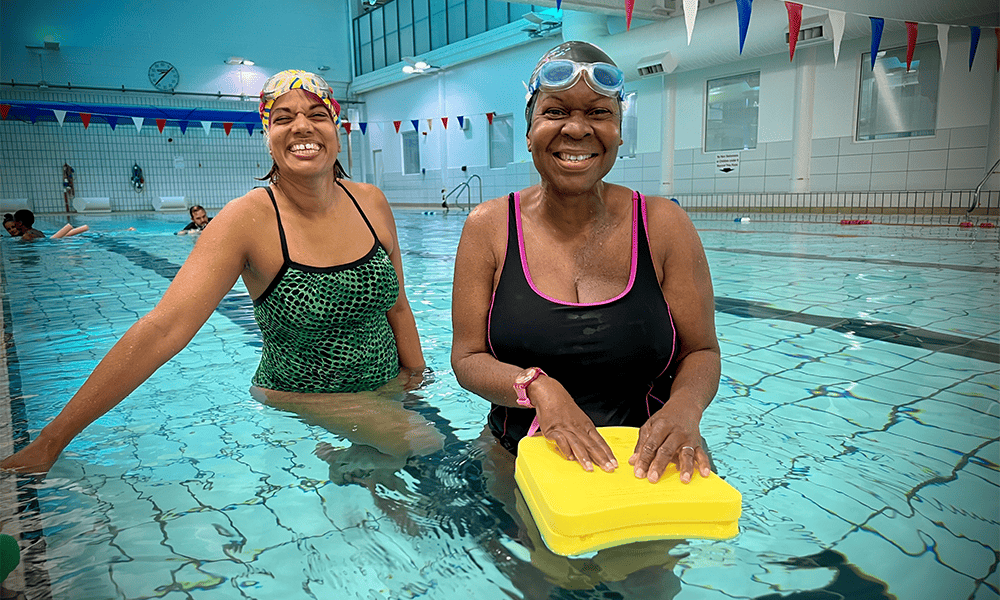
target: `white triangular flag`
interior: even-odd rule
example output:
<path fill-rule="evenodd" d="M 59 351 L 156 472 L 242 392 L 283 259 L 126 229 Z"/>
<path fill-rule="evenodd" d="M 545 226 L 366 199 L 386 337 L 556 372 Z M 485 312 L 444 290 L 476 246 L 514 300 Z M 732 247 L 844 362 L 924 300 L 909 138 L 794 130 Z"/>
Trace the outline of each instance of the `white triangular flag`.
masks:
<path fill-rule="evenodd" d="M 833 33 L 833 49 L 836 67 L 839 57 L 839 52 L 845 27 L 845 13 L 841 11 L 829 10 L 829 16 Z"/>
<path fill-rule="evenodd" d="M 211 131 L 212 126 L 212 122 L 208 121 L 201 121 L 201 124 L 203 128 L 206 133 L 206 135 L 209 135 Z"/>
<path fill-rule="evenodd" d="M 57 120 L 61 127 L 63 124 L 66 113 L 66 110 L 53 110 L 54 113 Z"/>
<path fill-rule="evenodd" d="M 699 0 L 683 0 L 683 9 L 687 31 L 687 35 L 688 45 L 690 45 L 697 11 L 699 2 Z"/>
<path fill-rule="evenodd" d="M 141 128 L 143 124 L 144 118 L 140 117 L 131 117 L 137 129 L 137 132 L 141 132 Z"/>
<path fill-rule="evenodd" d="M 938 32 L 938 42 L 941 59 L 941 71 L 943 72 L 945 68 L 948 45 L 948 38 L 950 25 L 944 24 L 937 24 Z"/>

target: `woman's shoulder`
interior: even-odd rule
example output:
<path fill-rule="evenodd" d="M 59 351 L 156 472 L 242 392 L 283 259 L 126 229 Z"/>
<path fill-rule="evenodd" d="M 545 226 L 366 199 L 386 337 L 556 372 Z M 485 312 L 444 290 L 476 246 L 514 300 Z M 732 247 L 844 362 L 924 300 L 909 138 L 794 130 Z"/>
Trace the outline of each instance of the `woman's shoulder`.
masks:
<path fill-rule="evenodd" d="M 678 226 L 685 226 L 691 223 L 687 214 L 677 201 L 658 196 L 650 196 L 642 195 L 646 205 L 647 221 L 650 229 L 671 228 Z"/>
<path fill-rule="evenodd" d="M 338 179 L 338 182 L 360 203 L 371 205 L 375 205 L 388 207 L 388 201 L 383 191 L 379 188 L 372 184 L 345 179 Z"/>
<path fill-rule="evenodd" d="M 509 195 L 495 198 L 481 203 L 471 210 L 467 218 L 465 228 L 473 230 L 481 228 L 492 230 L 498 225 L 505 224 L 507 219 L 509 202 L 508 204 Z"/>
<path fill-rule="evenodd" d="M 229 201 L 210 221 L 210 225 L 217 229 L 227 226 L 238 226 L 246 224 L 255 224 L 259 227 L 261 220 L 270 215 L 273 220 L 274 209 L 266 187 L 260 187 L 252 189 L 242 196 Z"/>

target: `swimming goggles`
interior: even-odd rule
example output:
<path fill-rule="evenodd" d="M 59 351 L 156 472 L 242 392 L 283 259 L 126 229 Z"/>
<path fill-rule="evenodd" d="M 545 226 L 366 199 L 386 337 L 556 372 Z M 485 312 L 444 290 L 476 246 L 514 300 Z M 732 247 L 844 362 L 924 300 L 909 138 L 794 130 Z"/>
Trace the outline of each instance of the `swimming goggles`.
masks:
<path fill-rule="evenodd" d="M 270 111 L 277 98 L 294 89 L 300 89 L 318 98 L 330 111 L 335 124 L 340 124 L 340 106 L 333 96 L 333 91 L 324 79 L 318 76 L 302 70 L 288 70 L 277 73 L 266 81 L 260 94 L 260 106 L 259 111 L 264 130 L 268 131 L 270 123 Z"/>
<path fill-rule="evenodd" d="M 549 92 L 555 92 L 567 90 L 577 83 L 582 75 L 589 87 L 599 94 L 624 100 L 624 75 L 622 70 L 615 66 L 604 62 L 588 63 L 580 63 L 565 59 L 558 59 L 548 61 L 542 64 L 533 75 L 528 90 L 529 97 L 540 89 Z"/>

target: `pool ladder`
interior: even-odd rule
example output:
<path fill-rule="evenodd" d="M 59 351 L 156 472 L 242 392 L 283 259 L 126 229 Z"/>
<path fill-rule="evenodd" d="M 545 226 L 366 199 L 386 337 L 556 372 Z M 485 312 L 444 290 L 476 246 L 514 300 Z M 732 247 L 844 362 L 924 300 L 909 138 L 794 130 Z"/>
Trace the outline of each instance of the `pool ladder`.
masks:
<path fill-rule="evenodd" d="M 482 181 L 479 175 L 473 174 L 466 181 L 461 183 L 443 197 L 443 203 L 447 202 L 447 199 L 454 195 L 456 196 L 457 206 L 462 209 L 460 198 L 462 191 L 467 191 L 467 203 L 464 210 L 468 210 L 471 209 L 471 203 L 472 195 L 470 183 L 473 179 L 477 180 L 479 184 L 479 204 L 483 201 Z"/>
<path fill-rule="evenodd" d="M 978 207 L 981 189 L 985 183 L 996 170 L 999 165 L 1000 167 L 1000 159 L 998 159 L 984 177 L 976 188 L 975 191 L 972 204 L 967 211 L 967 216 Z"/>

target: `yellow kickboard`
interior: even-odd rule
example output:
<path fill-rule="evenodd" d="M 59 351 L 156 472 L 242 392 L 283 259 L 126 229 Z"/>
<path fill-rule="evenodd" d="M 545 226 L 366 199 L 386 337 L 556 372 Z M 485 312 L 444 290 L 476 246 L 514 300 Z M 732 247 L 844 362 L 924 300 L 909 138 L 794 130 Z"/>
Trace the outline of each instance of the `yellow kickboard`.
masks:
<path fill-rule="evenodd" d="M 546 544 L 554 553 L 565 556 L 579 555 L 627 543 L 660 539 L 698 538 L 725 539 L 737 536 L 742 497 L 738 491 L 713 473 L 704 478 L 695 470 L 690 483 L 683 484 L 673 464 L 656 484 L 635 477 L 628 462 L 638 438 L 638 429 L 630 427 L 603 427 L 597 429 L 611 448 L 620 466 L 612 474 L 595 467 L 593 472 L 584 471 L 578 463 L 565 459 L 554 444 L 539 436 L 521 439 L 516 462 L 515 478 L 530 512 Z"/>

